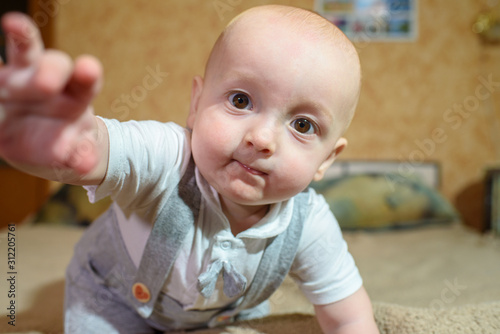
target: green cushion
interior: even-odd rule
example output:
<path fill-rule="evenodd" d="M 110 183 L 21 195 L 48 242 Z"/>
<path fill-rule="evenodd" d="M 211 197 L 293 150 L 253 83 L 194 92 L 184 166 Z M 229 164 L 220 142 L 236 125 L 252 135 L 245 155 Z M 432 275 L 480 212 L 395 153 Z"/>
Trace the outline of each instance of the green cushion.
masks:
<path fill-rule="evenodd" d="M 316 182 L 311 185 L 318 193 L 323 194 L 326 200 L 342 228 L 347 230 L 351 229 L 381 229 L 405 227 L 435 223 L 446 223 L 459 220 L 459 215 L 452 205 L 436 190 L 426 185 L 417 178 L 409 178 L 396 174 L 364 174 L 347 176 Z"/>

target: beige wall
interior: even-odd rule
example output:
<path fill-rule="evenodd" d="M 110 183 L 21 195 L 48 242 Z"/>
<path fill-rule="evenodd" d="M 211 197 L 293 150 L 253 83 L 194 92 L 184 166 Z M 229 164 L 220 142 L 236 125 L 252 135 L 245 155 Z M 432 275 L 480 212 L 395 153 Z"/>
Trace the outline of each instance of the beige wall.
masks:
<path fill-rule="evenodd" d="M 484 166 L 500 162 L 500 141 L 493 143 L 493 134 L 498 135 L 500 129 L 491 127 L 500 117 L 500 87 L 495 87 L 495 99 L 480 100 L 492 94 L 483 87 L 482 81 L 490 76 L 495 83 L 500 81 L 500 47 L 483 47 L 471 30 L 472 23 L 482 7 L 476 0 L 421 0 L 419 7 L 419 41 L 408 43 L 357 43 L 363 69 L 363 89 L 357 115 L 347 135 L 350 144 L 342 159 L 388 159 L 400 161 L 402 170 L 406 171 L 422 159 L 438 161 L 442 167 L 442 190 L 451 200 L 470 183 L 482 178 Z M 97 114 L 120 119 L 145 119 L 172 120 L 184 125 L 189 105 L 190 89 L 192 76 L 202 73 L 206 57 L 219 32 L 233 16 L 254 5 L 270 3 L 288 4 L 313 9 L 313 0 L 276 1 L 234 0 L 197 1 L 193 0 L 152 0 L 146 1 L 102 0 L 53 0 L 60 4 L 56 20 L 55 45 L 75 56 L 82 53 L 89 53 L 98 57 L 104 65 L 106 80 L 102 94 L 95 103 Z M 161 72 L 156 81 L 149 75 L 152 70 Z"/>
<path fill-rule="evenodd" d="M 448 197 L 453 198 L 471 183 L 482 177 L 484 166 L 499 161 L 500 156 L 496 153 L 491 131 L 498 131 L 490 128 L 492 119 L 499 119 L 500 105 L 496 105 L 496 116 L 487 113 L 491 108 L 491 99 L 479 101 L 492 93 L 484 90 L 481 78 L 487 79 L 491 75 L 494 82 L 500 82 L 499 59 L 490 56 L 497 48 L 483 47 L 471 29 L 475 16 L 482 8 L 477 1 L 421 0 L 419 8 L 419 37 L 417 43 L 365 43 L 359 48 L 364 74 L 364 84 L 357 116 L 348 134 L 351 146 L 344 157 L 351 158 L 395 159 L 402 162 L 403 170 L 408 170 L 422 159 L 439 161 L 442 167 L 442 190 Z M 500 86 L 496 86 L 493 95 L 499 96 Z M 489 56 L 489 64 L 483 59 Z"/>

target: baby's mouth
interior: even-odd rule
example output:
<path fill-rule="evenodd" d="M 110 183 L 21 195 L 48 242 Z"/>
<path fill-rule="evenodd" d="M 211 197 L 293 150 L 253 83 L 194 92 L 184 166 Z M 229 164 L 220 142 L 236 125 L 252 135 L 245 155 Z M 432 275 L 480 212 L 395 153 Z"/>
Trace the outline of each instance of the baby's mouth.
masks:
<path fill-rule="evenodd" d="M 268 174 L 264 172 L 257 169 L 253 168 L 238 161 L 236 161 L 240 166 L 248 172 L 254 175 L 259 175 L 263 176 Z"/>

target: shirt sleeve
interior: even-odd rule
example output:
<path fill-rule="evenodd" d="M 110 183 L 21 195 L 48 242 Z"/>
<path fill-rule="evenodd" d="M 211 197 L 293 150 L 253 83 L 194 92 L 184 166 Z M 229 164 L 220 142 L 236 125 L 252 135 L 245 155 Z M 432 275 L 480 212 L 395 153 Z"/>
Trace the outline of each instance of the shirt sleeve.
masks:
<path fill-rule="evenodd" d="M 322 305 L 331 303 L 345 298 L 357 291 L 362 285 L 362 280 L 353 258 L 349 252 L 337 221 L 323 197 L 310 190 L 310 199 L 311 213 L 305 223 L 304 229 L 297 254 L 291 269 L 290 275 L 297 283 L 310 302 L 316 305 Z"/>
<path fill-rule="evenodd" d="M 174 123 L 164 123 L 153 121 L 131 121 L 122 123 L 116 120 L 103 119 L 107 127 L 109 135 L 109 158 L 107 172 L 102 184 L 97 187 L 87 187 L 90 201 L 95 201 L 110 196 L 127 215 L 133 212 L 149 222 L 153 222 L 156 214 L 164 199 L 168 198 L 168 193 L 179 180 L 190 156 L 187 130 Z"/>

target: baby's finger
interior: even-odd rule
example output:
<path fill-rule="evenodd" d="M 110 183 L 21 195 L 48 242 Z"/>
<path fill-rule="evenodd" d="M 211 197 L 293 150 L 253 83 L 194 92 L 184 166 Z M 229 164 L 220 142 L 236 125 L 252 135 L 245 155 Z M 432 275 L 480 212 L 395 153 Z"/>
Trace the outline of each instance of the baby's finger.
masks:
<path fill-rule="evenodd" d="M 7 43 L 7 62 L 11 65 L 21 67 L 29 66 L 35 62 L 42 53 L 43 49 L 43 44 L 40 33 L 34 22 L 26 15 L 19 13 L 7 13 L 2 19 L 2 25 Z"/>
<path fill-rule="evenodd" d="M 4 107 L 3 107 L 1 103 L 0 106 L 0 126 L 6 118 L 6 111 Z"/>
<path fill-rule="evenodd" d="M 91 56 L 85 55 L 86 56 L 81 56 L 75 60 L 74 69 L 71 77 L 66 88 L 66 93 L 74 99 L 87 104 L 98 92 L 101 88 L 103 75 L 101 63 L 95 58 Z"/>
<path fill-rule="evenodd" d="M 33 82 L 28 87 L 33 89 L 35 97 L 37 91 L 41 98 L 44 98 L 54 96 L 62 93 L 71 77 L 72 76 L 73 66 L 71 58 L 65 53 L 55 50 L 46 50 L 40 58 L 39 61 L 39 65 L 33 78 Z"/>
<path fill-rule="evenodd" d="M 46 50 L 39 58 L 37 67 L 13 68 L 9 66 L 0 72 L 0 102 L 27 102 L 44 101 L 57 95 L 63 93 L 72 74 L 72 63 L 69 56 L 59 51 L 53 50 Z"/>

